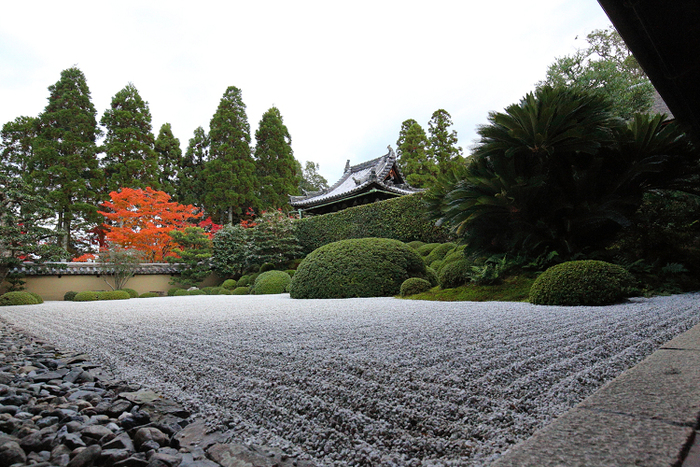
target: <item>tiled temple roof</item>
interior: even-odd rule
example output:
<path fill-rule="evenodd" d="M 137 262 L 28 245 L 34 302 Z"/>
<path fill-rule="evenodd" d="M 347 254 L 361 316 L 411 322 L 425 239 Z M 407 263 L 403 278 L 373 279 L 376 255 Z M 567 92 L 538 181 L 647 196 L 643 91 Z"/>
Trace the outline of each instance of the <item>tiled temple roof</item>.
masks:
<path fill-rule="evenodd" d="M 49 275 L 93 275 L 104 274 L 103 269 L 99 263 L 89 262 L 58 262 L 38 264 L 26 262 L 19 266 L 11 269 L 10 273 L 20 273 L 28 276 Z M 180 273 L 180 265 L 173 263 L 144 263 L 137 267 L 135 273 L 142 275 L 171 274 Z"/>
<path fill-rule="evenodd" d="M 382 156 L 351 167 L 348 161 L 342 177 L 332 186 L 327 190 L 308 193 L 302 196 L 290 196 L 290 205 L 296 208 L 306 208 L 341 200 L 356 195 L 374 188 L 401 196 L 416 193 L 422 191 L 407 184 L 396 163 L 397 156 L 389 146 L 389 152 Z M 392 180 L 392 168 L 395 175 Z"/>

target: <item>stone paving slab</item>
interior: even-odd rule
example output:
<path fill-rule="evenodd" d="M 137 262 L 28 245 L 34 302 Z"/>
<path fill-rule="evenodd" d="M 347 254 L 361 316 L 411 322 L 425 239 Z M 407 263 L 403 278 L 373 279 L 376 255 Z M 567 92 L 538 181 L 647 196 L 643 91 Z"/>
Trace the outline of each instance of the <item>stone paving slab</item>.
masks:
<path fill-rule="evenodd" d="M 492 465 L 500 467 L 511 466 L 671 466 L 700 467 L 700 452 L 695 433 L 700 421 L 700 324 L 674 338 L 649 357 L 604 386 L 576 407 L 552 422 L 527 440 L 510 449 Z"/>
<path fill-rule="evenodd" d="M 625 372 L 582 402 L 580 407 L 596 410 L 628 414 L 635 417 L 656 419 L 679 425 L 693 427 L 697 425 L 700 412 L 700 352 L 677 350 L 658 350 L 635 367 Z"/>
<path fill-rule="evenodd" d="M 625 415 L 596 412 L 580 408 L 574 408 L 515 448 L 509 451 L 492 465 L 496 467 L 553 466 L 581 467 L 604 466 L 666 466 L 677 465 L 681 460 L 680 455 L 693 433 L 692 428 L 674 426 L 660 421 L 634 418 Z"/>

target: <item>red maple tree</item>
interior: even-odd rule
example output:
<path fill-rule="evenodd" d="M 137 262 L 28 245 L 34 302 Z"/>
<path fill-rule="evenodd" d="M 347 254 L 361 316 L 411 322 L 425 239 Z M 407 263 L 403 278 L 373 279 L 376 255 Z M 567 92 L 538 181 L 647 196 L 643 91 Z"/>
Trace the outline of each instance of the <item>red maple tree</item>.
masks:
<path fill-rule="evenodd" d="M 177 256 L 170 252 L 175 245 L 169 232 L 175 230 L 182 230 L 203 215 L 197 208 L 191 205 L 183 205 L 171 201 L 171 196 L 164 192 L 154 190 L 149 187 L 145 189 L 122 188 L 119 192 L 110 192 L 110 200 L 101 204 L 110 211 L 98 211 L 109 220 L 105 225 L 108 230 L 105 237 L 107 242 L 113 243 L 127 249 L 136 249 L 143 252 L 147 262 L 163 262 L 167 256 Z"/>

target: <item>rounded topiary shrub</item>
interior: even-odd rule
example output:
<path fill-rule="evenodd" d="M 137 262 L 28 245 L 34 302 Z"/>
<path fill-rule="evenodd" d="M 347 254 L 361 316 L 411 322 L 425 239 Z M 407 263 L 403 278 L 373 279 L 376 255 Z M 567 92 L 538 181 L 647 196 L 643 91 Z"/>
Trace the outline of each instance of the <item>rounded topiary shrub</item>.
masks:
<path fill-rule="evenodd" d="M 77 292 L 73 291 L 69 291 L 64 294 L 64 301 L 73 301 L 75 296 L 76 296 Z"/>
<path fill-rule="evenodd" d="M 447 254 L 454 250 L 457 245 L 453 243 L 449 242 L 447 243 L 441 244 L 433 249 L 425 258 L 426 264 L 431 265 L 435 261 L 439 260 L 443 260 Z"/>
<path fill-rule="evenodd" d="M 179 290 L 184 290 L 184 289 L 176 287 L 175 287 L 168 289 L 167 294 L 169 296 L 175 296 Z M 182 294 L 180 295 L 184 295 L 186 294 Z"/>
<path fill-rule="evenodd" d="M 433 250 L 441 245 L 440 243 L 430 243 L 420 246 L 416 251 L 423 257 L 425 257 L 429 255 Z"/>
<path fill-rule="evenodd" d="M 189 295 L 188 291 L 185 289 L 175 289 L 172 295 L 175 296 L 184 296 Z M 173 290 L 172 288 L 171 290 Z M 169 294 L 170 296 L 170 293 Z"/>
<path fill-rule="evenodd" d="M 0 306 L 23 305 L 28 305 L 41 303 L 30 293 L 25 291 L 11 291 L 13 292 L 8 292 L 0 296 Z"/>
<path fill-rule="evenodd" d="M 274 265 L 275 264 L 267 262 L 269 263 L 265 263 L 260 267 L 259 272 L 260 273 L 262 273 L 276 269 Z"/>
<path fill-rule="evenodd" d="M 566 262 L 549 268 L 536 279 L 530 290 L 529 301 L 534 304 L 543 305 L 560 305 L 567 306 L 590 305 L 606 305 L 619 302 L 626 296 L 625 291 L 635 280 L 623 267 L 602 261 L 592 260 Z"/>
<path fill-rule="evenodd" d="M 127 292 L 131 298 L 135 298 L 139 297 L 139 295 L 134 289 L 126 288 L 121 288 L 123 289 L 119 289 L 119 290 Z"/>
<path fill-rule="evenodd" d="M 427 266 L 426 271 L 426 280 L 430 283 L 431 287 L 436 287 L 439 283 L 438 276 L 436 272 L 433 268 Z"/>
<path fill-rule="evenodd" d="M 250 291 L 249 287 L 237 287 L 237 288 L 233 290 L 231 294 L 234 295 L 248 295 Z"/>
<path fill-rule="evenodd" d="M 270 271 L 264 272 L 259 275 L 256 280 L 253 289 L 253 293 L 257 295 L 270 294 L 280 294 L 285 292 L 287 286 L 292 280 L 291 276 L 285 272 L 276 270 L 272 270 Z"/>
<path fill-rule="evenodd" d="M 38 305 L 44 303 L 44 301 L 40 295 L 34 292 L 27 292 L 31 295 L 36 299 Z"/>
<path fill-rule="evenodd" d="M 192 290 L 187 291 L 187 295 L 205 295 L 207 294 L 204 290 L 200 289 L 196 289 Z"/>
<path fill-rule="evenodd" d="M 408 296 L 424 292 L 430 290 L 431 286 L 430 282 L 424 279 L 414 277 L 406 280 L 401 284 L 400 292 L 401 296 Z"/>
<path fill-rule="evenodd" d="M 293 269 L 289 269 L 284 271 L 288 274 L 289 274 L 290 277 L 293 277 L 296 272 L 297 271 Z"/>
<path fill-rule="evenodd" d="M 232 290 L 236 288 L 237 286 L 237 281 L 233 279 L 228 279 L 223 282 L 222 287 L 225 289 Z"/>
<path fill-rule="evenodd" d="M 222 287 L 220 291 L 219 290 L 219 295 L 230 295 L 232 294 L 232 290 L 227 289 Z"/>
<path fill-rule="evenodd" d="M 406 243 L 407 245 L 408 246 L 415 250 L 416 250 L 426 244 L 425 242 L 419 241 L 415 240 L 417 241 L 413 241 Z"/>
<path fill-rule="evenodd" d="M 73 299 L 73 301 L 94 301 L 99 300 L 99 294 L 98 292 L 90 291 L 85 291 L 77 293 Z"/>
<path fill-rule="evenodd" d="M 99 293 L 99 300 L 119 300 L 130 299 L 131 295 L 127 291 L 123 290 L 114 290 L 112 291 L 105 291 Z"/>
<path fill-rule="evenodd" d="M 300 265 L 291 281 L 290 292 L 292 298 L 338 298 L 392 296 L 399 294 L 401 283 L 411 277 L 426 277 L 426 267 L 420 256 L 412 249 L 400 241 L 382 238 L 361 238 L 344 240 L 322 246 L 310 253 Z"/>
<path fill-rule="evenodd" d="M 209 295 L 214 295 L 218 294 L 218 289 L 219 288 L 215 287 L 207 286 L 209 287 L 204 287 L 200 289 L 204 294 Z"/>
<path fill-rule="evenodd" d="M 250 283 L 250 275 L 244 275 L 240 277 L 237 283 L 237 287 L 247 287 Z"/>
<path fill-rule="evenodd" d="M 439 285 L 444 289 L 458 287 L 467 284 L 471 279 L 470 275 L 471 267 L 471 263 L 466 259 L 461 259 L 447 264 L 442 267 L 438 276 Z"/>
<path fill-rule="evenodd" d="M 160 296 L 156 293 L 152 292 L 147 292 L 140 294 L 138 298 L 151 298 Z"/>

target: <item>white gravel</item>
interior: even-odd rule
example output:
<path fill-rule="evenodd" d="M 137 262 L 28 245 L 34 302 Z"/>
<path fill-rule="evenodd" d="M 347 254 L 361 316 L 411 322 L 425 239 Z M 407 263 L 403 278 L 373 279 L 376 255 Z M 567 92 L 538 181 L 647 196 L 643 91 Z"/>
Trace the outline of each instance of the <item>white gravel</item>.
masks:
<path fill-rule="evenodd" d="M 609 307 L 548 307 L 519 303 L 426 302 L 392 299 L 292 300 L 287 296 L 189 296 L 102 302 L 48 302 L 39 306 L 0 307 L 0 318 L 65 349 L 86 352 L 121 378 L 146 385 L 180 401 L 228 429 L 232 440 L 279 446 L 325 465 L 483 465 L 592 393 L 603 384 L 656 350 L 659 346 L 700 321 L 700 293 L 643 299 Z"/>

